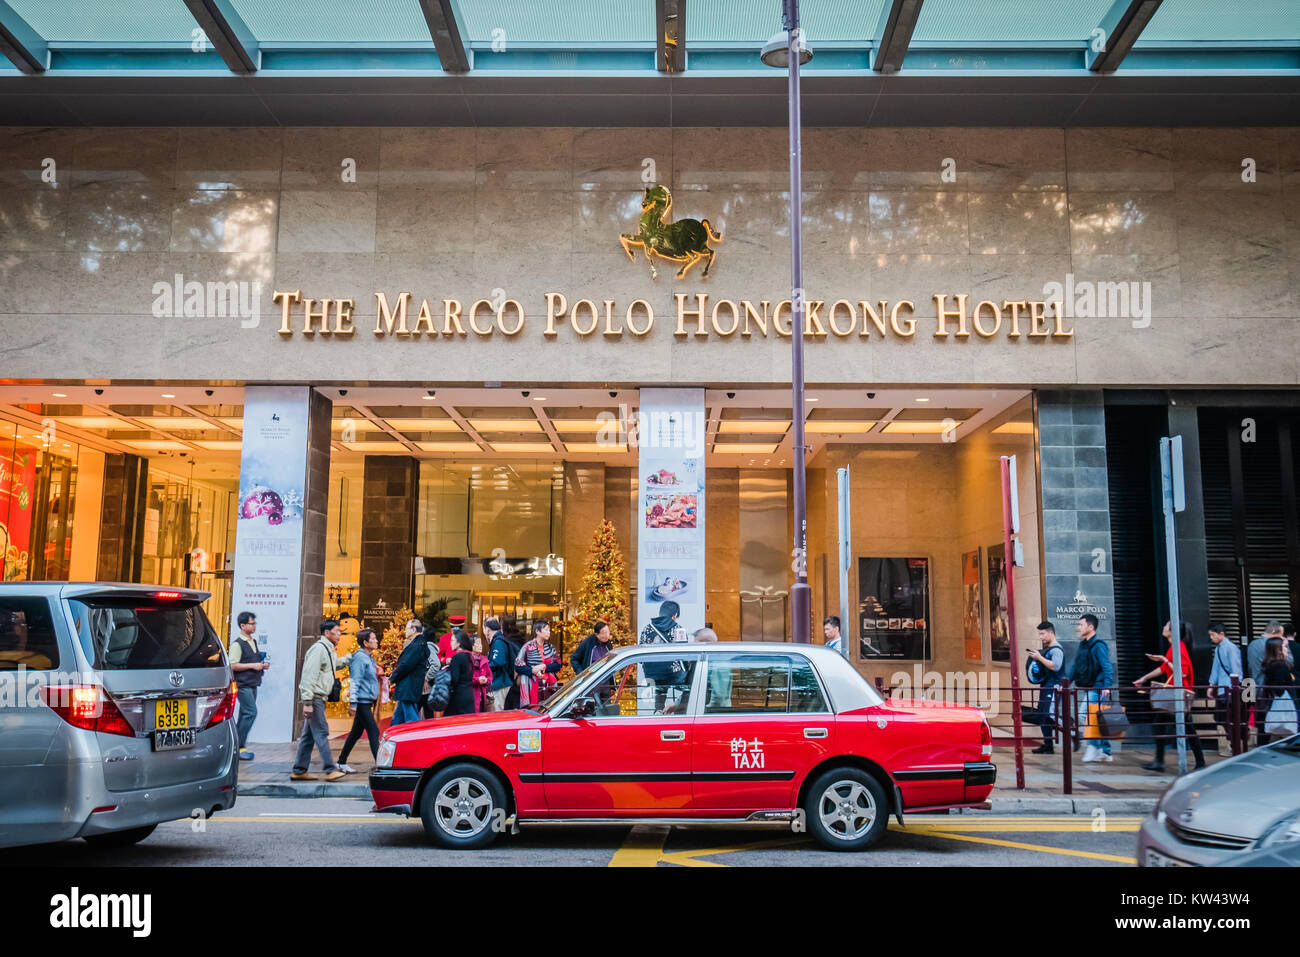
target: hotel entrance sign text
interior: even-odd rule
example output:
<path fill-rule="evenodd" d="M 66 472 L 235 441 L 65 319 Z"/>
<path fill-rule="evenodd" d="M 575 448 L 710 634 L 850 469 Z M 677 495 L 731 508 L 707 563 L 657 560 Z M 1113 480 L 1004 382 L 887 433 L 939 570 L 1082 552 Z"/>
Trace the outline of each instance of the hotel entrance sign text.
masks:
<path fill-rule="evenodd" d="M 392 296 L 376 291 L 376 316 L 372 334 L 377 338 L 513 338 L 524 334 L 531 321 L 545 339 L 603 337 L 609 339 L 642 338 L 652 334 L 658 317 L 648 301 L 636 298 L 623 307 L 614 299 L 581 298 L 571 302 L 562 292 L 548 292 L 533 319 L 518 299 L 479 299 L 466 303 L 457 299 L 417 300 L 408 291 Z M 918 315 L 916 302 L 909 300 L 806 299 L 805 336 L 815 338 L 908 340 L 927 333 L 938 339 L 986 341 L 996 338 L 1046 342 L 1072 339 L 1075 330 L 1065 325 L 1070 314 L 1060 301 L 1023 299 L 977 300 L 966 294 L 932 294 L 933 316 Z M 789 337 L 791 333 L 791 300 L 740 300 L 676 293 L 674 312 L 666 318 L 678 338 L 709 339 Z M 280 308 L 279 335 L 349 339 L 357 333 L 354 299 L 304 297 L 302 290 L 276 290 L 272 299 Z"/>

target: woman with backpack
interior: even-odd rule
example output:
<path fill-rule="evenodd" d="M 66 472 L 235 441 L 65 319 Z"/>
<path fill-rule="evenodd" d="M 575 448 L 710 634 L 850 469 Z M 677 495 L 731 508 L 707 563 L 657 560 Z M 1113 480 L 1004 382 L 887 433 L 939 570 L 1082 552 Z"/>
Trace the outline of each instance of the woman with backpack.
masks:
<path fill-rule="evenodd" d="M 666 600 L 661 604 L 658 615 L 647 624 L 637 640 L 640 645 L 686 641 L 684 628 L 679 624 L 680 607 L 676 601 Z M 648 663 L 640 666 L 646 678 L 654 683 L 654 714 L 663 714 L 669 689 L 685 683 L 687 673 L 682 663 L 678 661 Z"/>

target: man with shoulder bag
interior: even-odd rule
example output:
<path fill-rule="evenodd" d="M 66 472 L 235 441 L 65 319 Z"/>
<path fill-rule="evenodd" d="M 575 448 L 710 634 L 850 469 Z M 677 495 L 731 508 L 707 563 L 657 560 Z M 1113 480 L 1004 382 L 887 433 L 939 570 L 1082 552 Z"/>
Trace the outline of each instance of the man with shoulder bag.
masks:
<path fill-rule="evenodd" d="M 1209 624 L 1209 636 L 1214 647 L 1213 663 L 1209 681 L 1209 694 L 1214 700 L 1214 721 L 1225 730 L 1219 741 L 1218 752 L 1221 757 L 1232 755 L 1231 739 L 1228 726 L 1228 710 L 1232 679 L 1235 675 L 1239 681 L 1243 678 L 1242 656 L 1240 646 L 1227 638 L 1226 627 L 1220 620 Z"/>
<path fill-rule="evenodd" d="M 1054 753 L 1055 719 L 1055 699 L 1063 669 L 1064 651 L 1056 637 L 1054 623 L 1045 620 L 1036 627 L 1041 644 L 1041 651 L 1029 650 L 1026 669 L 1029 682 L 1040 686 L 1037 708 L 1022 708 L 1022 717 L 1025 722 L 1040 724 L 1043 740 L 1042 746 L 1033 749 L 1032 753 L 1050 755 Z"/>
<path fill-rule="evenodd" d="M 1078 618 L 1076 629 L 1080 641 L 1070 671 L 1070 677 L 1077 692 L 1077 704 L 1078 726 L 1083 729 L 1087 744 L 1083 758 L 1084 762 L 1112 762 L 1111 743 L 1104 735 L 1099 712 L 1110 705 L 1114 673 L 1107 645 L 1097 634 L 1098 618 L 1089 612 Z"/>

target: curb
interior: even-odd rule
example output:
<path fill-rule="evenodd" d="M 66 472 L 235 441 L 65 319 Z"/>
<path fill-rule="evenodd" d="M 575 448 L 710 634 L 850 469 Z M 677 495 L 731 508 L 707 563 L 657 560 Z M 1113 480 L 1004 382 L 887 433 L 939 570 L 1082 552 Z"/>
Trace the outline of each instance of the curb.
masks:
<path fill-rule="evenodd" d="M 1138 798 L 1130 797 L 1081 797 L 1061 796 L 1057 797 L 992 797 L 991 813 L 1023 813 L 1027 814 L 1044 813 L 1075 815 L 1091 815 L 1099 808 L 1109 814 L 1149 814 L 1155 806 L 1159 796 Z"/>
<path fill-rule="evenodd" d="M 297 782 L 285 780 L 281 782 L 241 782 L 237 784 L 236 796 L 253 797 L 318 798 L 359 798 L 370 799 L 372 795 L 368 784 L 353 782 Z"/>

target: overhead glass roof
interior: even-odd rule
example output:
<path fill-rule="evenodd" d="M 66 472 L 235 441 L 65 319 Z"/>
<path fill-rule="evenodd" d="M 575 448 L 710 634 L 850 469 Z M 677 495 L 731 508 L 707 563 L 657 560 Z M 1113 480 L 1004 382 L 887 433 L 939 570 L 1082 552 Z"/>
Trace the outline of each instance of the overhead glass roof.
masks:
<path fill-rule="evenodd" d="M 207 45 L 185 0 L 0 0 L 0 23 L 20 40 L 16 50 L 0 55 L 0 77 L 32 72 L 53 75 L 212 75 L 255 72 L 264 75 L 438 75 L 444 72 L 520 76 L 606 73 L 654 77 L 666 60 L 655 0 L 212 0 L 213 6 L 229 12 L 230 34 Z M 1114 0 L 925 0 L 897 72 L 918 74 L 961 71 L 995 75 L 1087 75 L 1093 63 L 1089 40 L 1112 8 Z M 1121 71 L 1194 75 L 1206 72 L 1267 75 L 1300 74 L 1300 0 L 1163 0 L 1117 69 Z M 705 75 L 772 75 L 753 54 L 781 25 L 781 0 L 678 0 L 685 6 L 685 33 L 671 69 Z M 882 14 L 898 0 L 802 0 L 802 26 L 816 54 L 807 70 L 824 75 L 871 75 L 880 54 Z M 422 7 L 427 5 L 433 18 L 452 17 L 462 46 L 433 34 Z"/>

